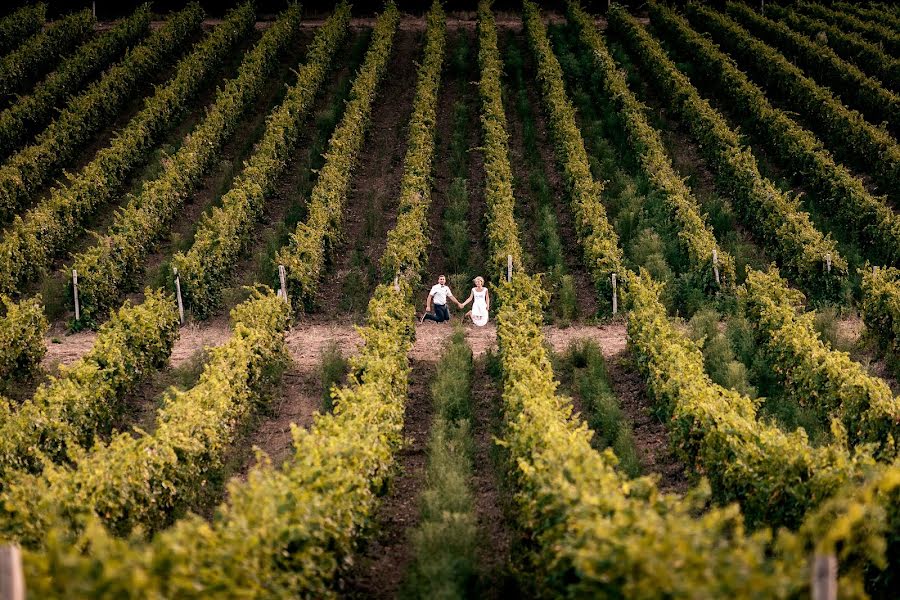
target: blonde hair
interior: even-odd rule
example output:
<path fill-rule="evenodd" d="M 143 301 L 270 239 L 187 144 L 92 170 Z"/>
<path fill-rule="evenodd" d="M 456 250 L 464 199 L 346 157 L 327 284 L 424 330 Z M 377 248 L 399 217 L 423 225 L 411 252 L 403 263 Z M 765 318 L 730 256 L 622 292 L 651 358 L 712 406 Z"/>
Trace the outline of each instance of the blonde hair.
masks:
<path fill-rule="evenodd" d="M 484 278 L 480 276 L 478 276 L 474 278 L 473 282 L 477 285 L 479 285 L 479 281 L 481 286 L 483 286 L 485 281 L 484 282 Z"/>

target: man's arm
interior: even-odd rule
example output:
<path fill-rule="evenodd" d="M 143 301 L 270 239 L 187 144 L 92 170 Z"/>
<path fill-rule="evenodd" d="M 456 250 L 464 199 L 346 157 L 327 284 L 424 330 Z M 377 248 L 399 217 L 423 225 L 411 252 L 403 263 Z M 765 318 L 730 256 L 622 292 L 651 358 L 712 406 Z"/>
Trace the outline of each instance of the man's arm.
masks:
<path fill-rule="evenodd" d="M 429 312 L 431 309 L 433 294 L 431 293 L 430 292 L 426 300 L 425 307 L 426 312 Z"/>

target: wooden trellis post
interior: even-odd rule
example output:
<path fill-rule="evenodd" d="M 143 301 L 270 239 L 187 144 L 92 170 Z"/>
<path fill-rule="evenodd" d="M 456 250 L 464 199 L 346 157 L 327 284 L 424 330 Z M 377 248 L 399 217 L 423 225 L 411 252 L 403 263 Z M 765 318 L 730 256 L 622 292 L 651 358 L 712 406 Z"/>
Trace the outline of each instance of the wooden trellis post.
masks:
<path fill-rule="evenodd" d="M 0 599 L 5 600 L 25 600 L 25 582 L 22 568 L 21 553 L 19 547 L 15 545 L 7 545 L 0 547 Z"/>
<path fill-rule="evenodd" d="M 512 255 L 508 253 L 507 268 L 507 278 L 510 283 L 512 279 L 513 264 Z"/>
<path fill-rule="evenodd" d="M 717 248 L 714 247 L 712 251 L 712 256 L 714 273 L 717 286 L 720 285 L 720 275 L 719 271 L 718 264 Z"/>
<path fill-rule="evenodd" d="M 837 600 L 837 563 L 836 556 L 832 554 L 825 555 L 816 553 L 811 564 L 811 576 L 810 587 L 812 600 Z"/>
<path fill-rule="evenodd" d="M 611 276 L 612 292 L 612 313 L 613 315 L 617 314 L 617 308 L 618 310 L 617 301 L 617 274 L 613 272 Z"/>
<path fill-rule="evenodd" d="M 280 294 L 287 303 L 288 300 L 286 285 L 286 271 L 284 265 L 279 264 L 278 268 L 280 284 Z"/>
<path fill-rule="evenodd" d="M 177 267 L 173 267 L 173 271 L 175 279 L 176 296 L 180 322 L 183 326 L 184 322 L 184 313 L 182 295 L 180 283 L 180 277 L 178 273 Z"/>
<path fill-rule="evenodd" d="M 77 270 L 73 269 L 72 272 L 73 294 L 74 300 L 75 317 L 76 321 L 80 320 L 80 306 L 78 292 L 78 277 Z"/>
<path fill-rule="evenodd" d="M 831 254 L 827 253 L 825 257 L 826 263 L 827 272 L 829 273 L 831 272 L 832 258 Z"/>

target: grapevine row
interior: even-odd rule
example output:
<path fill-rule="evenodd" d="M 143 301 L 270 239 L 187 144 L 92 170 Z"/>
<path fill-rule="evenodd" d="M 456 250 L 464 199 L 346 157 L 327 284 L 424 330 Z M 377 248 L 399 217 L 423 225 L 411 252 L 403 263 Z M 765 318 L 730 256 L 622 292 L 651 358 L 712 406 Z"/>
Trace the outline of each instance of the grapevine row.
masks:
<path fill-rule="evenodd" d="M 866 268 L 862 273 L 862 300 L 859 307 L 861 315 L 868 331 L 884 350 L 888 351 L 893 357 L 900 357 L 900 269 L 893 267 L 877 268 L 871 272 Z"/>
<path fill-rule="evenodd" d="M 723 49 L 728 51 L 766 85 L 770 91 L 776 91 L 797 111 L 807 116 L 815 125 L 823 140 L 843 156 L 851 157 L 860 165 L 869 168 L 884 190 L 893 192 L 896 182 L 900 180 L 900 145 L 885 130 L 868 123 L 857 111 L 846 108 L 828 89 L 818 85 L 771 47 L 755 39 L 730 18 L 717 12 L 697 6 L 688 6 L 688 12 L 691 22 L 712 35 Z"/>
<path fill-rule="evenodd" d="M 508 138 L 501 88 L 503 70 L 498 47 L 496 27 L 488 0 L 481 0 L 479 4 L 477 31 L 479 46 L 478 61 L 480 68 L 479 90 L 482 102 L 483 155 L 485 177 L 484 192 L 488 211 L 487 218 L 493 225 L 488 232 L 488 243 L 490 258 L 488 262 L 491 274 L 501 278 L 508 266 L 508 257 L 512 258 L 513 270 L 522 269 L 522 250 L 519 239 L 518 227 L 515 220 L 511 165 L 509 161 Z"/>
<path fill-rule="evenodd" d="M 845 13 L 850 13 L 861 19 L 865 20 L 874 21 L 895 29 L 900 29 L 900 16 L 895 12 L 885 9 L 872 6 L 867 7 L 859 6 L 845 2 L 834 2 L 832 5 L 834 9 L 839 10 Z"/>
<path fill-rule="evenodd" d="M 100 434 L 108 434 L 124 409 L 123 400 L 130 391 L 151 372 L 167 362 L 177 335 L 178 317 L 174 307 L 174 297 L 154 291 L 140 305 L 132 306 L 127 303 L 100 328 L 91 350 L 75 363 L 62 369 L 61 374 L 38 388 L 33 397 L 17 407 L 0 405 L 0 488 L 13 471 L 40 473 L 44 460 L 66 462 L 69 452 L 81 448 L 89 448 Z"/>
<path fill-rule="evenodd" d="M 28 95 L 22 97 L 0 114 L 0 158 L 5 158 L 21 146 L 30 135 L 47 125 L 56 113 L 56 108 L 62 105 L 88 81 L 103 71 L 128 48 L 147 35 L 150 21 L 150 6 L 145 4 L 140 7 L 130 16 L 124 19 L 109 30 L 83 45 L 56 70 L 35 86 Z"/>
<path fill-rule="evenodd" d="M 814 200 L 826 208 L 829 215 L 844 224 L 846 230 L 863 242 L 873 257 L 888 262 L 900 261 L 900 218 L 882 198 L 875 197 L 867 191 L 863 183 L 835 160 L 816 137 L 793 121 L 788 115 L 772 106 L 761 89 L 755 85 L 708 39 L 692 30 L 685 20 L 668 8 L 655 4 L 650 9 L 655 29 L 677 48 L 683 56 L 688 57 L 698 65 L 704 76 L 713 80 L 715 89 L 734 107 L 735 111 L 747 119 L 755 132 L 764 140 L 769 151 L 793 172 L 802 173 L 805 182 L 815 194 Z"/>
<path fill-rule="evenodd" d="M 79 294 L 82 318 L 87 322 L 94 322 L 109 309 L 127 287 L 128 282 L 139 276 L 143 269 L 143 262 L 157 240 L 167 231 L 183 204 L 217 160 L 225 143 L 254 104 L 267 79 L 274 70 L 279 58 L 296 39 L 299 31 L 300 7 L 292 4 L 272 27 L 268 28 L 255 48 L 245 56 L 236 76 L 222 87 L 200 123 L 186 139 L 176 154 L 165 161 L 162 173 L 156 178 L 145 183 L 141 190 L 115 218 L 106 235 L 96 245 L 74 257 L 73 268 L 79 273 Z M 325 35 L 330 30 L 322 28 L 319 35 Z"/>
<path fill-rule="evenodd" d="M 5 222 L 29 200 L 30 196 L 50 180 L 64 164 L 71 160 L 91 137 L 117 115 L 124 104 L 151 74 L 155 73 L 176 56 L 188 38 L 199 30 L 203 12 L 198 4 L 193 3 L 171 17 L 142 44 L 129 51 L 123 59 L 105 73 L 103 77 L 71 100 L 67 106 L 51 125 L 37 136 L 33 143 L 10 157 L 0 168 L 0 222 Z"/>
<path fill-rule="evenodd" d="M 0 59 L 0 98 L 23 90 L 27 84 L 51 70 L 59 59 L 92 33 L 95 21 L 90 10 L 85 9 L 53 22 L 45 29 L 27 40 L 15 50 Z"/>
<path fill-rule="evenodd" d="M 144 108 L 76 175 L 70 178 L 66 185 L 53 188 L 48 198 L 16 219 L 0 241 L 0 290 L 12 291 L 50 266 L 53 259 L 83 233 L 85 223 L 94 212 L 120 193 L 129 176 L 143 163 L 166 131 L 174 126 L 204 85 L 216 72 L 231 49 L 252 30 L 255 12 L 250 4 L 244 4 L 229 13 L 226 19 L 186 57 L 180 61 L 170 82 L 156 89 L 154 95 L 147 99 Z"/>
<path fill-rule="evenodd" d="M 0 54 L 6 53 L 18 46 L 22 41 L 42 29 L 46 16 L 47 5 L 41 2 L 32 5 L 27 4 L 0 20 Z"/>
<path fill-rule="evenodd" d="M 804 300 L 800 292 L 789 289 L 786 282 L 774 271 L 767 272 L 750 271 L 744 286 L 738 291 L 741 304 L 755 333 L 757 345 L 775 377 L 783 386 L 789 399 L 800 404 L 812 406 L 817 412 L 821 421 L 827 425 L 833 417 L 839 418 L 847 432 L 850 444 L 873 443 L 878 446 L 878 455 L 891 458 L 895 452 L 893 440 L 900 439 L 900 405 L 885 382 L 867 374 L 862 366 L 850 359 L 847 353 L 830 349 L 820 339 L 815 330 L 813 313 L 797 315 L 794 308 Z"/>
<path fill-rule="evenodd" d="M 404 278 L 397 286 L 379 285 L 369 305 L 367 324 L 360 332 L 366 344 L 351 362 L 352 382 L 334 393 L 334 412 L 318 416 L 309 430 L 294 429 L 295 456 L 279 470 L 262 457 L 243 483 L 231 483 L 228 504 L 221 507 L 211 525 L 199 517 L 188 517 L 143 545 L 115 539 L 97 523 L 87 529 L 79 539 L 103 541 L 90 544 L 90 552 L 73 552 L 81 543 L 48 544 L 42 551 L 26 555 L 29 586 L 45 597 L 60 597 L 64 582 L 76 578 L 86 596 L 103 589 L 115 593 L 132 585 L 130 575 L 92 568 L 93 577 L 72 577 L 67 568 L 77 572 L 114 556 L 132 572 L 142 574 L 138 596 L 202 597 L 216 591 L 227 594 L 237 592 L 258 596 L 330 596 L 342 561 L 353 552 L 355 538 L 370 518 L 403 439 L 402 432 L 409 369 L 406 357 L 413 340 L 411 289 Z M 438 83 L 432 80 L 440 62 L 433 55 L 443 54 L 443 11 L 437 2 L 429 15 L 425 58 L 420 70 L 414 124 L 432 112 L 434 102 L 424 93 Z M 389 236 L 387 251 L 400 256 L 404 251 L 420 256 L 428 240 L 415 238 L 423 246 L 404 250 L 390 246 L 410 243 L 404 236 Z M 424 151 L 415 153 L 422 161 L 406 161 L 406 175 L 412 176 L 432 160 Z M 396 16 L 386 11 L 376 27 L 391 25 Z M 181 560 L 166 560 L 176 554 Z"/>
<path fill-rule="evenodd" d="M 423 62 L 419 70 L 407 143 L 403 174 L 400 187 L 398 217 L 394 226 L 388 233 L 387 246 L 380 260 L 382 273 L 387 276 L 398 275 L 412 284 L 421 275 L 427 259 L 428 233 L 428 222 L 427 215 L 430 202 L 432 162 L 434 154 L 438 99 L 446 42 L 445 16 L 440 3 L 435 3 L 429 13 Z"/>
<path fill-rule="evenodd" d="M 900 60 L 887 55 L 881 47 L 871 43 L 855 32 L 844 30 L 823 20 L 809 17 L 789 8 L 773 5 L 767 8 L 767 14 L 779 19 L 794 29 L 814 38 L 822 34 L 826 37 L 828 45 L 844 58 L 853 62 L 865 71 L 878 79 L 887 87 L 895 91 L 900 90 Z"/>
<path fill-rule="evenodd" d="M 15 302 L 5 295 L 0 295 L 0 300 L 3 306 L 3 315 L 0 319 L 0 381 L 5 382 L 14 379 L 24 379 L 36 371 L 46 351 L 43 335 L 47 332 L 49 325 L 43 313 L 43 308 L 38 297 Z"/>
<path fill-rule="evenodd" d="M 613 104 L 621 117 L 631 145 L 638 157 L 641 165 L 654 187 L 662 194 L 671 218 L 678 226 L 678 239 L 682 250 L 687 257 L 698 286 L 707 290 L 715 286 L 713 255 L 717 257 L 717 265 L 726 285 L 733 285 L 735 278 L 735 259 L 718 247 L 714 234 L 701 213 L 697 202 L 690 190 L 675 170 L 658 133 L 647 120 L 644 107 L 629 89 L 625 78 L 619 70 L 589 15 L 575 3 L 569 3 L 568 19 L 577 27 L 582 45 L 590 51 L 602 79 L 603 91 Z M 557 85 L 562 93 L 562 73 L 554 57 Z M 571 128 L 577 127 L 572 117 Z M 582 149 L 585 163 L 587 159 Z"/>
<path fill-rule="evenodd" d="M 307 54 L 307 61 L 298 71 L 296 83 L 290 87 L 283 102 L 268 117 L 265 132 L 229 191 L 222 197 L 222 204 L 202 219 L 196 231 L 194 244 L 186 254 L 179 253 L 173 257 L 172 263 L 179 272 L 186 301 L 192 309 L 195 316 L 205 317 L 220 303 L 223 285 L 230 275 L 231 268 L 252 234 L 266 198 L 273 190 L 278 178 L 283 171 L 299 139 L 301 128 L 327 72 L 333 56 L 346 34 L 350 11 L 347 3 L 341 3 Z"/>
<path fill-rule="evenodd" d="M 371 118 L 372 107 L 379 84 L 386 72 L 399 20 L 399 12 L 392 1 L 385 9 L 385 19 L 378 23 L 383 27 L 375 30 L 372 42 L 354 82 L 343 114 L 329 141 L 325 162 L 318 174 L 318 178 L 309 198 L 306 221 L 298 224 L 287 243 L 277 253 L 276 262 L 286 268 L 289 294 L 305 305 L 310 303 L 316 290 L 325 264 L 326 255 L 335 245 L 341 234 L 344 209 L 352 178 Z"/>
<path fill-rule="evenodd" d="M 139 525 L 155 530 L 167 524 L 182 510 L 193 505 L 206 487 L 210 477 L 219 472 L 226 452 L 261 399 L 260 393 L 278 373 L 287 356 L 283 333 L 289 324 L 290 310 L 286 302 L 267 289 L 236 307 L 231 313 L 233 334 L 226 343 L 213 349 L 197 384 L 186 391 L 170 389 L 158 414 L 154 432 L 119 433 L 106 444 L 98 443 L 88 450 L 71 453 L 72 465 L 45 465 L 42 475 L 16 473 L 10 475 L 2 495 L 3 535 L 28 546 L 39 547 L 51 527 L 77 530 L 88 516 L 98 517 L 118 534 L 126 534 Z"/>
<path fill-rule="evenodd" d="M 646 72 L 667 99 L 670 107 L 684 120 L 714 173 L 721 189 L 731 196 L 745 223 L 754 227 L 772 253 L 802 286 L 816 296 L 830 297 L 836 294 L 847 269 L 847 262 L 838 253 L 835 243 L 816 229 L 811 222 L 808 214 L 800 209 L 798 200 L 782 192 L 770 181 L 762 177 L 752 152 L 741 145 L 739 137 L 728 125 L 724 118 L 702 98 L 686 76 L 679 72 L 660 45 L 620 7 L 614 7 L 609 13 L 610 28 L 621 37 L 643 65 Z M 826 266 L 830 256 L 831 270 Z"/>
<path fill-rule="evenodd" d="M 840 445 L 811 447 L 803 431 L 787 433 L 770 424 L 757 420 L 756 406 L 750 398 L 714 384 L 704 370 L 703 356 L 698 347 L 671 324 L 659 299 L 659 287 L 643 275 L 629 281 L 626 300 L 629 308 L 627 325 L 629 341 L 647 383 L 648 394 L 669 416 L 670 437 L 678 455 L 688 467 L 704 473 L 710 482 L 714 497 L 719 504 L 739 502 L 748 521 L 754 525 L 797 526 L 808 510 L 832 495 L 869 461 L 864 455 L 852 456 Z"/>
<path fill-rule="evenodd" d="M 745 5 L 728 2 L 727 7 L 728 13 L 755 36 L 782 51 L 800 67 L 808 73 L 815 74 L 815 78 L 839 94 L 851 104 L 855 105 L 869 120 L 875 123 L 887 122 L 887 129 L 895 135 L 900 131 L 900 97 L 884 88 L 880 82 L 867 76 L 858 68 L 842 59 L 828 47 L 814 42 L 783 24 L 760 15 Z"/>
<path fill-rule="evenodd" d="M 887 53 L 893 56 L 900 55 L 900 34 L 878 23 L 868 22 L 846 13 L 835 10 L 825 6 L 808 2 L 799 2 L 797 6 L 797 10 L 824 20 L 842 28 L 857 31 L 883 47 Z"/>
<path fill-rule="evenodd" d="M 567 96 L 561 67 L 552 50 L 537 6 L 526 0 L 524 4 L 524 21 L 529 42 L 536 60 L 537 73 L 559 162 L 575 219 L 577 232 L 585 251 L 585 259 L 598 290 L 598 298 L 604 303 L 608 302 L 612 294 L 611 274 L 617 273 L 620 277 L 626 275 L 617 234 L 608 220 L 600 199 L 603 185 L 593 179 L 587 154 L 582 137 L 575 118 L 575 109 Z"/>

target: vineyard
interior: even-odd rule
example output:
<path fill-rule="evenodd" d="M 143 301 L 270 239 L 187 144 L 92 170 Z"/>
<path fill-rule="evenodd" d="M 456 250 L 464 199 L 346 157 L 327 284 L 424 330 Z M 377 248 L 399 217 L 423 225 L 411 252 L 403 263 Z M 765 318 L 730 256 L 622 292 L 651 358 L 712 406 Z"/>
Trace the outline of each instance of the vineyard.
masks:
<path fill-rule="evenodd" d="M 544 598 L 893 598 L 900 580 L 900 8 L 879 2 L 724 3 L 586 7 L 573 0 L 547 7 L 525 0 L 514 10 L 481 0 L 464 11 L 450 2 L 401 7 L 388 0 L 374 16 L 342 0 L 322 14 L 294 2 L 270 15 L 248 1 L 214 16 L 194 1 L 164 15 L 149 3 L 107 22 L 88 9 L 59 14 L 41 2 L 0 8 L 0 598 Z M 487 282 L 490 322 L 476 327 L 463 304 L 479 275 Z M 449 323 L 423 320 L 439 275 L 451 288 Z"/>

